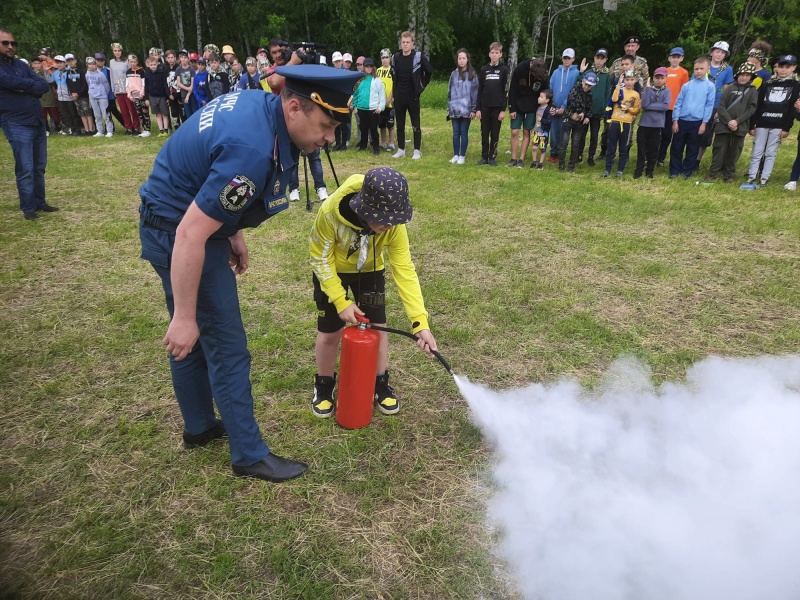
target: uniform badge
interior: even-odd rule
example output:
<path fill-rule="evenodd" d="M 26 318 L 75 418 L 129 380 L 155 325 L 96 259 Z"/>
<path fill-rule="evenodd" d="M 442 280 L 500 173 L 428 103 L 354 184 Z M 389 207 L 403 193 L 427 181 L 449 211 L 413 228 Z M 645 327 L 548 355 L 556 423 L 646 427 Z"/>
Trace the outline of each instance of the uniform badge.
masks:
<path fill-rule="evenodd" d="M 242 175 L 237 175 L 230 181 L 220 193 L 219 198 L 224 208 L 230 211 L 241 211 L 256 192 L 256 186 L 251 180 Z"/>

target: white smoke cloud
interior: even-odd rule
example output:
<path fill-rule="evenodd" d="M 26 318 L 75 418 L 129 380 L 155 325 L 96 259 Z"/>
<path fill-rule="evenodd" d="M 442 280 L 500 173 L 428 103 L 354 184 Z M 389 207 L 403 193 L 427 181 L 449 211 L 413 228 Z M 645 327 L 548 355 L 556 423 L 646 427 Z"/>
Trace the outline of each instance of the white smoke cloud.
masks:
<path fill-rule="evenodd" d="M 457 376 L 458 386 L 471 407 L 473 417 L 495 448 L 494 476 L 498 487 L 489 508 L 489 518 L 504 532 L 501 550 L 528 600 L 800 600 L 800 356 L 743 359 L 708 358 L 688 370 L 685 383 L 651 384 L 648 369 L 634 359 L 620 359 L 612 366 L 599 387 L 591 392 L 570 380 L 497 393 Z"/>

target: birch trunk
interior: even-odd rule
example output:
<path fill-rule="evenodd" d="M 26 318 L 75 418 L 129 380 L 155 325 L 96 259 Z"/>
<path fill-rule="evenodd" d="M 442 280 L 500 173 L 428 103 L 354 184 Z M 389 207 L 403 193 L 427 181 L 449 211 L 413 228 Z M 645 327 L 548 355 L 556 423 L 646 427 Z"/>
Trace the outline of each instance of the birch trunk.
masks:
<path fill-rule="evenodd" d="M 145 35 L 142 16 L 142 11 L 141 0 L 135 0 L 137 17 L 138 22 L 139 26 L 140 40 L 140 48 L 143 55 L 143 59 L 146 58 L 147 49 L 145 39 Z M 144 60 L 140 61 L 143 65 Z"/>
<path fill-rule="evenodd" d="M 178 38 L 178 48 L 180 49 L 185 48 L 185 40 L 184 25 L 182 15 L 182 11 L 181 0 L 175 0 L 169 3 Z"/>
<path fill-rule="evenodd" d="M 149 11 L 154 28 L 155 35 L 159 42 L 159 46 L 163 51 L 164 47 L 164 42 L 160 32 L 154 9 L 153 4 L 151 0 L 145 0 L 147 3 Z"/>
<path fill-rule="evenodd" d="M 202 32 L 201 13 L 200 0 L 194 0 L 195 9 L 196 25 L 196 44 L 197 50 L 202 50 L 203 45 L 202 40 Z"/>
<path fill-rule="evenodd" d="M 519 31 L 516 27 L 513 32 L 512 38 L 511 42 L 509 46 L 508 57 L 508 65 L 510 70 L 513 71 L 518 61 L 519 39 Z"/>
<path fill-rule="evenodd" d="M 533 26 L 531 35 L 532 41 L 532 51 L 535 55 L 539 49 L 539 41 L 541 36 L 541 32 L 543 20 L 543 14 L 539 13 L 537 16 Z"/>
<path fill-rule="evenodd" d="M 105 17 L 111 39 L 115 42 L 119 40 L 119 35 L 118 26 L 115 18 L 112 12 L 111 12 L 109 4 L 105 4 Z"/>

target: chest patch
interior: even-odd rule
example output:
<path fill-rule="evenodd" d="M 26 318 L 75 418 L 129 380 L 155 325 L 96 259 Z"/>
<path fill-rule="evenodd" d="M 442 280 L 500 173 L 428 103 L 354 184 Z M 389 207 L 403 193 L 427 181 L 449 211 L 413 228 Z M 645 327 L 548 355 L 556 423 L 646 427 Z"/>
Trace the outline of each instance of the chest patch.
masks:
<path fill-rule="evenodd" d="M 242 175 L 237 175 L 224 187 L 219 196 L 220 201 L 225 209 L 231 211 L 239 211 L 243 209 L 249 200 L 253 197 L 256 192 L 256 187 L 254 183 L 246 177 Z"/>

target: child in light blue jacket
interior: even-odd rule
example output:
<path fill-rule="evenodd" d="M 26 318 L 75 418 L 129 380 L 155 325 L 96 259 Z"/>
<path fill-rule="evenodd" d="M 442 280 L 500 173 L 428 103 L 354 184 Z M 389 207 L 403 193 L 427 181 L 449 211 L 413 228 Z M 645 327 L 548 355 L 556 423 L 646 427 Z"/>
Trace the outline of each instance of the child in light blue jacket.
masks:
<path fill-rule="evenodd" d="M 351 99 L 352 106 L 358 110 L 359 122 L 359 127 L 361 134 L 358 149 L 363 151 L 367 149 L 368 139 L 371 144 L 374 155 L 380 155 L 378 129 L 381 114 L 386 105 L 385 87 L 382 80 L 375 76 L 375 64 L 372 58 L 366 57 L 363 66 L 365 76 L 356 89 Z"/>

